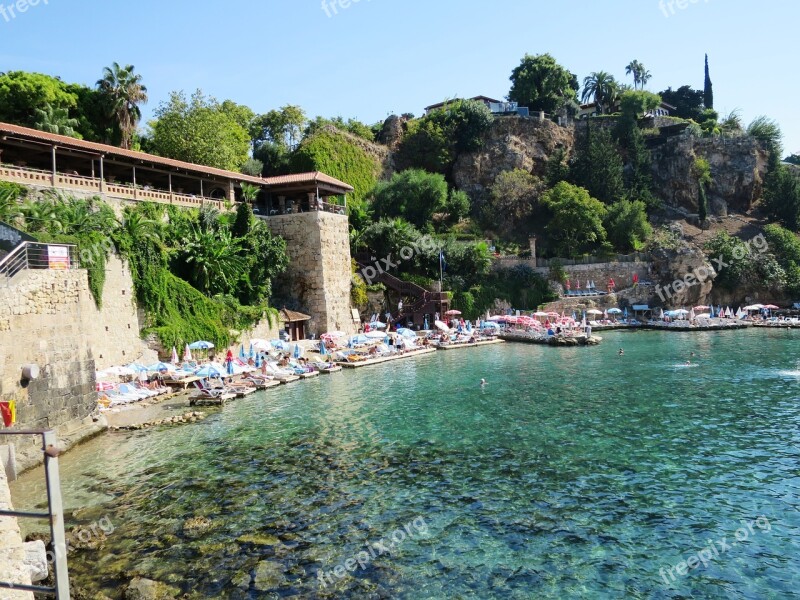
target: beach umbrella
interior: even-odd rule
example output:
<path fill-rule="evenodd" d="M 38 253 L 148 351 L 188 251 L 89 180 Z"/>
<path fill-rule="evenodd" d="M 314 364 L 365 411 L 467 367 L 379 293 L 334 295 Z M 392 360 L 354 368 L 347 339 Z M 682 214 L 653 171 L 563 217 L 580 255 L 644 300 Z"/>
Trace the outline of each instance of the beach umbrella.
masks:
<path fill-rule="evenodd" d="M 228 361 L 227 362 L 227 374 L 229 375 L 233 375 L 234 373 L 234 365 L 232 360 Z"/>
<path fill-rule="evenodd" d="M 177 350 L 175 346 L 173 346 L 172 349 L 171 355 L 171 359 L 170 359 L 173 364 L 177 363 L 179 359 L 178 356 Z"/>
<path fill-rule="evenodd" d="M 591 315 L 599 315 L 603 314 L 602 311 L 595 309 L 591 309 L 587 311 L 586 310 L 586 314 Z"/>
<path fill-rule="evenodd" d="M 690 320 L 694 320 L 695 318 L 695 314 L 694 309 L 691 309 L 690 313 L 689 314 L 689 318 Z"/>
<path fill-rule="evenodd" d="M 779 308 L 780 307 L 772 304 L 769 304 L 764 306 L 764 309 L 773 310 L 778 310 Z"/>
<path fill-rule="evenodd" d="M 240 347 L 239 353 L 238 355 L 241 360 L 245 360 L 246 359 L 246 355 L 243 344 L 241 344 Z"/>
<path fill-rule="evenodd" d="M 447 324 L 441 321 L 436 321 L 434 326 L 438 329 L 446 332 L 450 330 Z"/>
<path fill-rule="evenodd" d="M 378 339 L 386 337 L 385 333 L 381 331 L 371 331 L 367 333 L 366 332 L 365 336 L 370 339 Z"/>
<path fill-rule="evenodd" d="M 414 331 L 407 328 L 400 328 L 397 330 L 397 334 L 398 334 L 402 337 L 410 339 L 413 339 L 417 338 L 417 334 Z"/>
<path fill-rule="evenodd" d="M 284 342 L 279 339 L 277 339 L 270 342 L 273 348 L 279 350 L 285 350 L 286 346 Z"/>
<path fill-rule="evenodd" d="M 189 362 L 193 361 L 193 357 L 188 343 L 186 343 L 183 355 L 183 360 L 187 362 Z"/>
<path fill-rule="evenodd" d="M 627 307 L 625 307 L 623 315 L 626 320 L 628 317 L 628 311 Z M 663 310 L 662 313 L 663 315 Z"/>
<path fill-rule="evenodd" d="M 471 321 L 467 321 L 467 327 L 466 325 L 467 331 L 468 332 L 472 332 L 472 325 Z"/>
<path fill-rule="evenodd" d="M 445 316 L 460 316 L 462 313 L 460 311 L 456 310 L 450 310 L 445 313 Z"/>
<path fill-rule="evenodd" d="M 255 350 L 253 344 L 251 340 L 249 351 L 249 358 L 255 358 Z"/>
<path fill-rule="evenodd" d="M 251 340 L 251 344 L 256 352 L 269 352 L 273 348 L 271 343 L 269 341 L 260 339 Z"/>
<path fill-rule="evenodd" d="M 704 311 L 709 309 L 709 306 L 705 305 L 699 305 L 694 307 L 694 310 L 699 311 Z"/>
<path fill-rule="evenodd" d="M 207 341 L 197 341 L 188 345 L 191 350 L 205 350 L 212 349 L 216 346 L 212 343 Z"/>
<path fill-rule="evenodd" d="M 152 372 L 168 371 L 174 368 L 173 366 L 162 362 L 158 362 L 148 366 L 146 368 L 147 371 Z"/>
<path fill-rule="evenodd" d="M 261 357 L 261 353 L 256 353 L 255 358 L 254 364 L 256 368 L 260 368 L 262 363 Z"/>
<path fill-rule="evenodd" d="M 195 375 L 202 378 L 216 377 L 220 377 L 221 371 L 214 366 L 209 364 L 202 367 L 196 371 L 195 370 Z"/>
<path fill-rule="evenodd" d="M 660 319 L 663 320 L 665 315 L 663 308 L 661 309 L 660 310 Z"/>
<path fill-rule="evenodd" d="M 374 328 L 379 329 L 385 328 L 387 326 L 386 324 L 376 320 L 377 321 L 374 321 L 370 322 L 370 327 Z"/>
<path fill-rule="evenodd" d="M 612 308 L 608 310 L 609 315 L 610 314 L 621 314 L 622 312 L 622 310 L 618 308 Z"/>
<path fill-rule="evenodd" d="M 429 322 L 427 317 L 428 316 L 424 317 L 423 329 L 426 330 L 430 329 L 429 328 Z"/>
<path fill-rule="evenodd" d="M 492 329 L 499 330 L 500 328 L 499 324 L 492 322 L 487 321 L 482 323 L 482 329 Z"/>
<path fill-rule="evenodd" d="M 301 354 L 299 344 L 295 344 L 293 353 L 293 357 L 296 359 L 300 358 Z"/>

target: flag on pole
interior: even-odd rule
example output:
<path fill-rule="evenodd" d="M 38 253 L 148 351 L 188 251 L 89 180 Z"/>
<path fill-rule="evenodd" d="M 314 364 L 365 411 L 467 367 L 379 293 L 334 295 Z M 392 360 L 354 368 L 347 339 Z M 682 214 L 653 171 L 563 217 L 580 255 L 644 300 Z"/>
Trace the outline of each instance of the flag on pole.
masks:
<path fill-rule="evenodd" d="M 447 263 L 446 263 L 444 254 L 443 250 L 440 250 L 439 257 L 440 265 L 440 269 L 443 273 L 445 271 L 447 267 Z"/>
<path fill-rule="evenodd" d="M 16 421 L 16 405 L 15 401 L 9 401 L 7 402 L 0 402 L 0 416 L 6 428 L 7 427 L 11 427 Z"/>

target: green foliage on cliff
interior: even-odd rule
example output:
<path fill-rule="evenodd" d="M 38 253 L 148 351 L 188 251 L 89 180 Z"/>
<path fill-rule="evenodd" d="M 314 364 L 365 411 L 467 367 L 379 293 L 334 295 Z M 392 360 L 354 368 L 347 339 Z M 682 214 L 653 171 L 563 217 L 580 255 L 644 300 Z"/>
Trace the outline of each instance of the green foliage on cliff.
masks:
<path fill-rule="evenodd" d="M 786 273 L 774 256 L 771 252 L 760 252 L 758 247 L 746 246 L 743 242 L 724 231 L 720 231 L 709 241 L 703 247 L 709 259 L 713 260 L 717 274 L 714 284 L 728 290 L 737 290 L 743 288 L 780 289 L 787 284 Z M 717 267 L 720 263 L 716 259 L 721 259 L 725 266 Z"/>
<path fill-rule="evenodd" d="M 410 169 L 393 175 L 391 181 L 378 183 L 373 193 L 374 197 L 372 205 L 376 218 L 389 218 L 400 217 L 421 228 L 432 226 L 433 216 L 448 209 L 448 186 L 442 175 L 415 169 Z M 457 207 L 458 212 L 465 212 L 462 207 Z M 457 201 L 464 200 L 459 197 Z"/>
<path fill-rule="evenodd" d="M 397 161 L 400 168 L 416 168 L 447 175 L 457 154 L 478 149 L 481 145 L 482 136 L 488 129 L 493 121 L 493 116 L 484 103 L 473 100 L 455 100 L 419 119 L 408 123 L 407 130 L 397 154 Z"/>
<path fill-rule="evenodd" d="M 620 151 L 610 132 L 605 129 L 590 126 L 579 139 L 576 148 L 576 152 L 570 170 L 571 182 L 586 189 L 591 196 L 607 204 L 611 204 L 623 197 L 624 191 L 623 162 Z"/>
<path fill-rule="evenodd" d="M 778 225 L 772 224 L 764 227 L 764 233 L 769 249 L 786 275 L 786 291 L 796 299 L 800 299 L 800 240 L 796 234 Z"/>
<path fill-rule="evenodd" d="M 360 205 L 375 186 L 381 171 L 381 166 L 378 161 L 370 156 L 346 134 L 334 129 L 326 128 L 303 140 L 291 158 L 291 167 L 294 172 L 321 171 L 353 186 L 354 192 L 348 198 L 348 204 Z"/>
<path fill-rule="evenodd" d="M 604 224 L 609 240 L 613 245 L 615 249 L 621 252 L 638 251 L 642 249 L 653 233 L 652 227 L 648 221 L 645 202 L 639 201 L 631 201 L 623 199 L 609 207 L 604 220 Z"/>

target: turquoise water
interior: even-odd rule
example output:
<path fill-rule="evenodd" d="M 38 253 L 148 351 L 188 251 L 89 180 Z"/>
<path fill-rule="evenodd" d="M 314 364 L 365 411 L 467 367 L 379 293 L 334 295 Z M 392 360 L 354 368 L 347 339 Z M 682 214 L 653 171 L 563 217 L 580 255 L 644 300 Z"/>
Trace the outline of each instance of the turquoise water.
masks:
<path fill-rule="evenodd" d="M 600 347 L 564 349 L 514 344 L 449 352 L 319 378 L 239 400 L 202 423 L 143 433 L 104 435 L 62 459 L 63 488 L 71 513 L 69 523 L 87 525 L 105 517 L 115 526 L 101 549 L 70 554 L 71 575 L 83 585 L 118 599 L 120 584 L 136 574 L 173 584 L 191 597 L 248 598 L 276 597 L 343 598 L 800 598 L 800 364 L 798 331 L 753 331 L 699 334 L 608 332 Z M 13 488 L 17 500 L 36 497 L 39 473 L 34 472 Z M 674 567 L 700 552 L 706 561 L 682 576 Z M 210 528 L 197 531 L 184 527 L 188 517 L 207 517 Z M 692 351 L 694 366 L 684 366 Z"/>

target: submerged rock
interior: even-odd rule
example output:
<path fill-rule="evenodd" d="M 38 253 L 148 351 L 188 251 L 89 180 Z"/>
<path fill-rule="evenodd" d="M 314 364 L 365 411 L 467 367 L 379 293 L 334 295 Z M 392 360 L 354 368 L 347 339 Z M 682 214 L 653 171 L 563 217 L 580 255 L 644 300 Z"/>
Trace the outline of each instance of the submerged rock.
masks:
<path fill-rule="evenodd" d="M 183 533 L 186 535 L 198 535 L 210 529 L 213 525 L 212 521 L 206 517 L 196 516 L 186 520 L 183 525 Z"/>
<path fill-rule="evenodd" d="M 176 598 L 180 594 L 180 590 L 162 583 L 147 579 L 137 577 L 132 580 L 124 592 L 124 596 L 125 600 L 168 600 Z"/>
<path fill-rule="evenodd" d="M 274 535 L 266 534 L 248 534 L 238 538 L 237 542 L 245 544 L 251 544 L 261 546 L 275 546 L 281 543 L 280 539 Z"/>
<path fill-rule="evenodd" d="M 266 591 L 276 589 L 282 587 L 286 582 L 286 578 L 284 572 L 284 568 L 282 564 L 270 561 L 262 561 L 258 563 L 255 572 L 255 578 L 254 585 L 256 590 L 261 591 Z"/>

